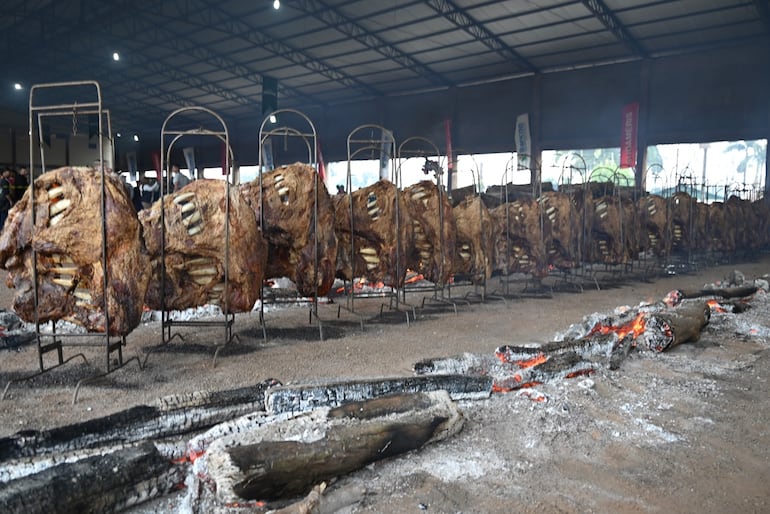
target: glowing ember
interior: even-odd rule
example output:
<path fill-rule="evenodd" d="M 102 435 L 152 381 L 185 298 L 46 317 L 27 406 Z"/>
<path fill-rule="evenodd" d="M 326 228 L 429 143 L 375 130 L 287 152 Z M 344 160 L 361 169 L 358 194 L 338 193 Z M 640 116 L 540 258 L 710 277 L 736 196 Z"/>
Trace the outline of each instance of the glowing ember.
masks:
<path fill-rule="evenodd" d="M 404 282 L 405 284 L 414 283 L 424 280 L 424 275 L 422 274 L 417 274 L 406 278 Z"/>
<path fill-rule="evenodd" d="M 605 335 L 611 333 L 617 333 L 619 340 L 623 340 L 628 334 L 632 335 L 632 339 L 635 339 L 645 331 L 645 322 L 644 313 L 639 313 L 634 320 L 624 325 L 617 327 L 610 325 L 604 325 L 597 323 L 590 331 L 587 336 L 597 335 L 595 334 Z"/>
<path fill-rule="evenodd" d="M 584 376 L 593 374 L 596 371 L 593 369 L 582 369 L 565 375 L 565 378 L 569 379 L 578 377 L 579 376 Z"/>
<path fill-rule="evenodd" d="M 546 362 L 548 358 L 545 354 L 540 353 L 535 356 L 529 359 L 514 361 L 513 363 L 517 365 L 522 369 L 532 367 Z M 496 356 L 504 363 L 510 363 L 506 358 L 505 354 L 501 352 L 496 352 Z"/>
<path fill-rule="evenodd" d="M 542 384 L 542 382 L 534 381 L 522 383 L 522 377 L 517 374 L 512 377 L 493 384 L 492 388 L 492 392 L 499 393 L 507 393 L 516 390 L 534 387 Z"/>
<path fill-rule="evenodd" d="M 544 393 L 531 389 L 527 390 L 523 390 L 519 392 L 519 396 L 529 399 L 535 402 L 543 403 L 548 401 L 548 397 Z"/>
<path fill-rule="evenodd" d="M 710 308 L 712 312 L 725 313 L 728 311 L 722 307 L 716 299 L 711 299 L 706 301 L 707 304 Z"/>

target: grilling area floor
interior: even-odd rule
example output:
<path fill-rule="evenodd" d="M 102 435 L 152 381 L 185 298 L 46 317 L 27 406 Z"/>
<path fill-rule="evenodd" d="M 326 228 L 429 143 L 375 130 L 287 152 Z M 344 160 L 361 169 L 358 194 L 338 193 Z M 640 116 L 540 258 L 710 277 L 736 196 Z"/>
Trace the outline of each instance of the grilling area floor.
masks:
<path fill-rule="evenodd" d="M 663 353 L 632 351 L 617 370 L 599 369 L 592 375 L 538 385 L 535 389 L 492 395 L 488 399 L 459 401 L 466 422 L 462 431 L 452 438 L 368 467 L 338 480 L 332 487 L 361 492 L 356 504 L 344 512 L 533 512 L 604 512 L 627 513 L 682 512 L 769 512 L 770 504 L 770 298 L 759 294 L 750 309 L 740 314 L 714 314 L 697 342 L 679 345 Z M 161 348 L 161 325 L 157 321 L 143 324 L 128 335 L 124 356 L 146 362 L 142 370 L 136 360 L 106 377 L 82 387 L 73 405 L 73 391 L 78 381 L 98 371 L 104 359 L 102 348 L 65 348 L 65 357 L 83 351 L 91 365 L 78 359 L 31 380 L 11 384 L 0 411 L 0 437 L 24 430 L 40 430 L 95 418 L 172 394 L 237 388 L 274 377 L 285 385 L 412 375 L 414 364 L 426 358 L 493 353 L 498 346 L 546 343 L 588 314 L 660 300 L 672 289 L 697 288 L 720 281 L 737 269 L 749 280 L 770 274 L 770 254 L 761 254 L 756 260 L 709 267 L 646 281 L 627 281 L 570 293 L 459 305 L 456 315 L 452 308 L 418 310 L 418 319 L 408 324 L 399 320 L 367 323 L 362 332 L 358 317 L 325 302 L 318 306 L 326 337 L 320 342 L 316 325 L 308 323 L 308 307 L 298 306 L 265 309 L 267 340 L 263 339 L 258 313 L 236 315 L 234 331 L 238 340 L 222 348 L 214 362 L 214 353 L 224 334 L 220 327 L 176 328 L 182 337 Z M 37 351 L 34 344 L 0 351 L 0 385 L 38 371 Z M 174 512 L 180 499 L 170 495 L 135 510 L 139 512 Z M 356 300 L 361 309 L 376 316 L 381 303 L 378 299 Z M 14 291 L 0 286 L 0 305 L 9 309 Z M 545 401 L 533 401 L 533 391 Z"/>

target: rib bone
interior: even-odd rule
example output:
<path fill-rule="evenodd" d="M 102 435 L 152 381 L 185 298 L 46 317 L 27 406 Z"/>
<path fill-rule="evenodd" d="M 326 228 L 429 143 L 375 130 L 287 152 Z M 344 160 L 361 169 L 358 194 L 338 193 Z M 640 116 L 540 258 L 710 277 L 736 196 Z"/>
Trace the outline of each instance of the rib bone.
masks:
<path fill-rule="evenodd" d="M 173 202 L 176 204 L 182 204 L 187 202 L 195 196 L 195 193 L 191 192 L 186 192 L 174 197 Z"/>

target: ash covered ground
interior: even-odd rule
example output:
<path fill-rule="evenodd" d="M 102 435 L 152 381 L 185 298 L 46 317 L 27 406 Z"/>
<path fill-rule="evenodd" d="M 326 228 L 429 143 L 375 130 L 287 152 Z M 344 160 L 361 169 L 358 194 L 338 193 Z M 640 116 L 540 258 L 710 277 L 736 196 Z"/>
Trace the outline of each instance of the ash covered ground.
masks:
<path fill-rule="evenodd" d="M 363 492 L 357 505 L 347 512 L 770 512 L 770 385 L 770 299 L 761 293 L 744 314 L 713 314 L 699 341 L 681 345 L 661 354 L 634 350 L 616 371 L 602 368 L 592 375 L 540 385 L 534 389 L 493 395 L 487 400 L 459 402 L 467 421 L 462 432 L 449 440 L 391 460 L 376 463 L 330 485 L 339 491 Z M 143 370 L 134 363 L 80 390 L 77 404 L 71 405 L 76 381 L 98 371 L 104 355 L 97 349 L 83 348 L 91 365 L 79 360 L 32 380 L 11 385 L 0 415 L 0 432 L 5 436 L 24 429 L 43 429 L 101 416 L 174 393 L 234 388 L 274 377 L 284 383 L 314 383 L 329 380 L 411 375 L 414 363 L 429 357 L 492 353 L 501 344 L 528 345 L 549 342 L 588 315 L 661 299 L 673 288 L 695 288 L 722 280 L 738 268 L 748 280 L 770 273 L 770 257 L 758 261 L 720 266 L 646 282 L 629 282 L 578 293 L 560 292 L 549 298 L 528 298 L 459 307 L 457 316 L 451 309 L 429 310 L 409 326 L 398 320 L 368 324 L 362 332 L 357 317 L 343 312 L 338 320 L 336 304 L 319 305 L 326 340 L 318 341 L 318 328 L 309 324 L 306 307 L 269 310 L 266 314 L 268 340 L 264 342 L 256 313 L 236 316 L 237 343 L 225 347 L 213 364 L 214 345 L 223 338 L 221 329 L 179 329 L 185 338 L 159 350 L 160 324 L 148 322 L 129 335 L 125 355 L 147 361 Z M 5 382 L 37 371 L 36 348 L 26 346 L 0 353 L 0 379 Z M 145 507 L 144 511 L 173 512 L 180 500 L 170 496 Z M 379 300 L 365 300 L 371 313 L 379 312 Z M 3 304 L 10 305 L 12 291 L 3 291 Z"/>

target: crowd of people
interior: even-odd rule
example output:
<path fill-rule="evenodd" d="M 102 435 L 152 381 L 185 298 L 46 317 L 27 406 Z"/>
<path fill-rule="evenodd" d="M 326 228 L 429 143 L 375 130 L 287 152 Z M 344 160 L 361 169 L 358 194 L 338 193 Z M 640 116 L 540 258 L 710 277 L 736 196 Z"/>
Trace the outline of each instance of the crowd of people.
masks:
<path fill-rule="evenodd" d="M 5 167 L 0 176 L 0 229 L 3 227 L 8 215 L 9 210 L 16 202 L 20 200 L 29 185 L 28 170 L 24 167 L 17 169 L 10 167 Z"/>

